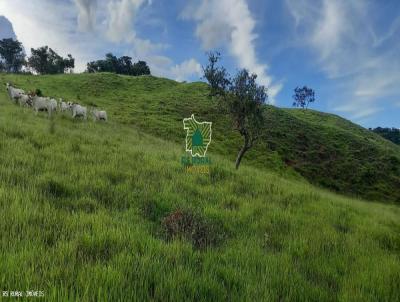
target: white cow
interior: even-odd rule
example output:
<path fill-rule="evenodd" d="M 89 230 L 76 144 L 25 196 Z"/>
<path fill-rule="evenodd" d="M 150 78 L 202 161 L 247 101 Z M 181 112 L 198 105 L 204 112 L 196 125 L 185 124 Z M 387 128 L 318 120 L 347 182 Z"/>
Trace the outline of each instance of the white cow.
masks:
<path fill-rule="evenodd" d="M 106 111 L 99 111 L 95 109 L 92 109 L 92 114 L 95 121 L 100 120 L 108 121 L 106 120 L 108 120 Z"/>
<path fill-rule="evenodd" d="M 62 100 L 64 99 L 60 99 L 60 111 L 63 112 L 69 110 L 71 107 L 72 106 L 67 103 Z"/>
<path fill-rule="evenodd" d="M 67 102 L 67 107 L 68 105 L 69 109 L 71 112 L 72 114 L 72 110 L 74 105 L 79 105 L 73 102 Z"/>
<path fill-rule="evenodd" d="M 19 105 L 22 107 L 23 106 L 32 106 L 32 104 L 30 96 L 25 94 L 21 94 L 18 100 L 19 101 Z"/>
<path fill-rule="evenodd" d="M 87 108 L 78 104 L 74 104 L 73 106 L 72 104 L 72 118 L 75 118 L 80 116 L 84 118 L 86 121 L 87 117 Z"/>
<path fill-rule="evenodd" d="M 55 99 L 47 97 L 46 100 L 47 98 L 48 104 L 48 110 L 50 116 L 52 113 L 57 111 L 57 101 Z"/>
<path fill-rule="evenodd" d="M 37 115 L 39 111 L 47 111 L 50 116 L 51 114 L 51 108 L 48 98 L 42 97 L 34 96 L 32 100 L 34 112 L 35 111 Z"/>
<path fill-rule="evenodd" d="M 13 101 L 18 101 L 22 94 L 25 94 L 24 90 L 15 88 L 8 83 L 6 84 L 6 88 L 10 97 Z"/>

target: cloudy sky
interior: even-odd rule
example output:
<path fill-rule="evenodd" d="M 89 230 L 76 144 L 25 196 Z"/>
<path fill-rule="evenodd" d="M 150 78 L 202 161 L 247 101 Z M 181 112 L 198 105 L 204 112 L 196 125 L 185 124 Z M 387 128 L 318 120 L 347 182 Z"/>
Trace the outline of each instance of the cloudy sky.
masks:
<path fill-rule="evenodd" d="M 217 49 L 223 53 L 223 64 L 233 73 L 240 68 L 246 68 L 258 74 L 259 82 L 269 88 L 269 102 L 282 107 L 291 107 L 293 90 L 296 86 L 307 85 L 316 89 L 317 102 L 312 108 L 338 114 L 367 127 L 384 126 L 400 127 L 400 0 L 288 0 L 284 1 L 266 0 L 37 0 L 0 0 L 0 26 L 0 38 L 15 35 L 23 43 L 28 55 L 30 48 L 48 45 L 64 56 L 70 52 L 76 59 L 76 72 L 84 71 L 87 62 L 103 57 L 106 52 L 112 52 L 116 55 L 128 55 L 148 62 L 153 74 L 180 80 L 199 80 L 201 76 L 201 65 L 206 63 L 205 51 Z"/>

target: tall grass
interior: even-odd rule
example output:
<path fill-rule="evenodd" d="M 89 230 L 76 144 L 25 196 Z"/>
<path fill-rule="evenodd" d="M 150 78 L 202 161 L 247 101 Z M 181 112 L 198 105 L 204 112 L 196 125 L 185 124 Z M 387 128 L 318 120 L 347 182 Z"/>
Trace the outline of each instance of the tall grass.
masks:
<path fill-rule="evenodd" d="M 184 146 L 142 132 L 141 128 L 121 124 L 112 120 L 108 123 L 96 123 L 73 120 L 60 114 L 50 121 L 45 114 L 34 115 L 32 111 L 12 104 L 2 89 L 0 98 L 0 290 L 43 290 L 47 301 L 398 301 L 400 297 L 400 211 L 397 205 L 387 205 L 346 198 L 321 190 L 296 180 L 283 178 L 277 174 L 245 165 L 236 172 L 231 162 L 214 153 L 210 175 L 186 174 L 179 160 L 184 151 Z M 181 209 L 195 212 L 204 224 L 210 223 L 221 239 L 218 243 L 200 249 L 186 236 L 165 236 L 165 219 Z"/>
<path fill-rule="evenodd" d="M 275 171 L 286 178 L 299 179 L 303 177 L 313 184 L 344 194 L 376 201 L 400 201 L 400 147 L 365 129 L 337 116 L 311 110 L 283 109 L 272 106 L 266 106 L 266 123 L 263 134 L 254 148 L 247 152 L 243 161 L 246 165 Z M 0 84 L 10 82 L 26 90 L 40 89 L 45 95 L 59 98 L 106 110 L 113 120 L 126 125 L 132 125 L 146 133 L 180 144 L 185 138 L 185 134 L 182 130 L 182 120 L 194 114 L 197 119 L 213 122 L 213 142 L 209 147 L 209 151 L 234 161 L 242 143 L 242 138 L 233 128 L 229 118 L 220 112 L 215 102 L 208 97 L 209 93 L 207 85 L 203 83 L 180 83 L 170 80 L 148 76 L 136 77 L 124 76 L 106 73 L 96 74 L 78 74 L 39 76 L 0 74 Z"/>

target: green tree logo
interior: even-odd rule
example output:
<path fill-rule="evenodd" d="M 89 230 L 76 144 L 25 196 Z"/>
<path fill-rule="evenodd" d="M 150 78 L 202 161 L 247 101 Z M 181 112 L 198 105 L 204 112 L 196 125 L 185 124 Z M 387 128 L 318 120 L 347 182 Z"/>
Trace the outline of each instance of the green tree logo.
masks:
<path fill-rule="evenodd" d="M 184 130 L 186 130 L 186 151 L 191 153 L 192 156 L 205 157 L 208 147 L 211 142 L 212 128 L 211 130 L 212 122 L 197 122 L 193 115 L 189 118 L 185 118 L 183 121 L 184 126 Z"/>

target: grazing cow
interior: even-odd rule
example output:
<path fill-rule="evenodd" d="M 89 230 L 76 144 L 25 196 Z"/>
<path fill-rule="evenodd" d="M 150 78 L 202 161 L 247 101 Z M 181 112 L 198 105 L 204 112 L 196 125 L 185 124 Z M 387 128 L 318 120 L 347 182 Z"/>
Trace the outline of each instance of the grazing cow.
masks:
<path fill-rule="evenodd" d="M 82 106 L 78 104 L 74 104 L 73 106 L 72 104 L 72 118 L 80 117 L 80 116 L 84 118 L 86 121 L 87 117 L 87 108 Z"/>
<path fill-rule="evenodd" d="M 72 112 L 73 106 L 75 105 L 79 105 L 77 103 L 71 102 L 67 102 L 67 106 L 68 106 L 70 111 Z"/>
<path fill-rule="evenodd" d="M 47 111 L 50 116 L 51 114 L 50 105 L 48 99 L 44 97 L 42 97 L 34 96 L 32 100 L 34 112 L 35 111 L 37 115 L 39 111 Z"/>
<path fill-rule="evenodd" d="M 48 110 L 50 116 L 52 113 L 57 111 L 57 109 L 58 105 L 56 100 L 52 98 L 47 97 L 46 100 L 47 98 L 48 104 Z"/>
<path fill-rule="evenodd" d="M 6 88 L 8 92 L 9 96 L 13 101 L 17 102 L 19 98 L 20 98 L 22 94 L 25 94 L 24 90 L 15 88 L 11 85 L 8 82 L 6 85 Z"/>
<path fill-rule="evenodd" d="M 22 106 L 26 106 L 31 107 L 32 105 L 31 97 L 30 96 L 25 94 L 21 94 L 18 100 L 19 102 L 19 104 L 22 108 Z"/>
<path fill-rule="evenodd" d="M 99 111 L 95 109 L 92 109 L 92 114 L 95 121 L 99 120 L 100 122 L 100 120 L 107 121 L 107 115 L 106 111 Z"/>
<path fill-rule="evenodd" d="M 63 99 L 60 99 L 60 111 L 63 112 L 68 110 L 71 108 L 71 104 L 70 106 L 69 103 L 64 102 Z"/>

